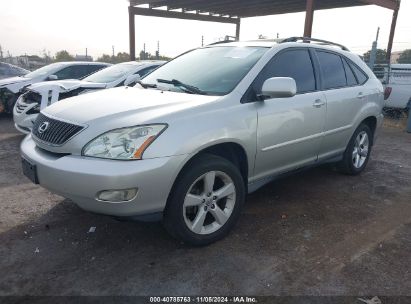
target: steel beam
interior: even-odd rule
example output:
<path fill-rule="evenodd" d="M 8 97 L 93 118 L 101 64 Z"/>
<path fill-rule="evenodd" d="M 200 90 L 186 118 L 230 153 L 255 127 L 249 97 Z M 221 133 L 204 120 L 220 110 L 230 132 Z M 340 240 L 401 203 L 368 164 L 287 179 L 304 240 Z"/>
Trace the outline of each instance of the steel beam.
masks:
<path fill-rule="evenodd" d="M 240 32 L 241 22 L 240 19 L 236 25 L 236 40 L 239 41 L 240 39 Z"/>
<path fill-rule="evenodd" d="M 132 7 L 129 7 L 128 12 L 129 10 L 129 38 L 130 56 L 130 60 L 133 61 L 136 59 L 135 48 L 135 16 L 133 12 L 132 11 Z"/>
<path fill-rule="evenodd" d="M 361 0 L 362 2 L 367 4 L 380 6 L 386 8 L 394 10 L 396 9 L 398 5 L 397 0 Z"/>
<path fill-rule="evenodd" d="M 165 10 L 155 9 L 151 9 L 136 7 L 130 7 L 129 9 L 133 15 L 137 15 L 157 17 L 173 18 L 180 19 L 193 20 L 202 21 L 217 22 L 222 23 L 237 24 L 240 20 L 239 18 L 235 18 L 216 16 L 208 15 L 193 13 L 178 12 Z"/>
<path fill-rule="evenodd" d="M 312 35 L 312 31 L 314 12 L 314 1 L 316 0 L 306 0 L 306 16 L 305 20 L 304 37 L 310 37 L 310 39 Z"/>
<path fill-rule="evenodd" d="M 400 7 L 400 1 L 398 1 L 396 9 L 394 9 L 391 26 L 390 32 L 388 45 L 387 48 L 387 63 L 390 63 L 392 50 L 393 43 L 395 32 L 396 25 L 398 16 L 398 14 Z"/>

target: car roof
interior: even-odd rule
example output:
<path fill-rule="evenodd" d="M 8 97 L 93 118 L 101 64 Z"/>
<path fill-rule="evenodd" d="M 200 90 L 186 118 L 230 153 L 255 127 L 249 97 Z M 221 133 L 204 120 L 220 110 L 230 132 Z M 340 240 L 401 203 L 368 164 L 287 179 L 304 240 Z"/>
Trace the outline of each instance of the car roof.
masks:
<path fill-rule="evenodd" d="M 404 69 L 411 69 L 411 64 L 391 64 L 391 68 Z"/>
<path fill-rule="evenodd" d="M 55 62 L 58 64 L 70 66 L 69 65 L 81 64 L 84 65 L 105 65 L 109 66 L 113 64 L 103 62 L 99 62 L 81 61 L 70 61 L 68 62 Z"/>
<path fill-rule="evenodd" d="M 120 63 L 118 64 L 129 64 L 138 66 L 145 65 L 160 65 L 166 63 L 166 61 L 156 60 L 143 60 L 141 61 L 132 61 Z"/>

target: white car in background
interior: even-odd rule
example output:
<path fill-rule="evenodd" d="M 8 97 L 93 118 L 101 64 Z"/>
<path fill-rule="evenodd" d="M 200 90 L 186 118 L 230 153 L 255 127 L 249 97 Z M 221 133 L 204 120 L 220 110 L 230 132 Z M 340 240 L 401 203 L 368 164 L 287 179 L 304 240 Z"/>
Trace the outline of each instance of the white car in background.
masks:
<path fill-rule="evenodd" d="M 15 126 L 20 132 L 28 134 L 31 130 L 33 124 L 41 110 L 54 103 L 60 100 L 86 93 L 93 92 L 97 90 L 106 89 L 122 86 L 132 86 L 143 77 L 161 65 L 165 63 L 164 61 L 140 61 L 138 62 L 129 62 L 117 64 L 95 73 L 81 80 L 66 80 L 43 82 L 31 85 L 26 88 L 24 93 L 19 97 L 13 111 L 13 115 Z"/>
<path fill-rule="evenodd" d="M 30 71 L 20 67 L 10 64 L 2 62 L 0 62 L 0 79 L 1 79 L 18 76 L 23 76 L 29 73 Z"/>
<path fill-rule="evenodd" d="M 406 111 L 410 108 L 411 104 L 411 64 L 391 64 L 390 67 L 385 66 L 381 67 L 374 68 L 374 72 L 384 85 L 385 91 L 384 97 L 385 99 L 384 107 L 401 111 Z"/>
<path fill-rule="evenodd" d="M 96 62 L 74 62 L 66 62 L 54 63 L 41 68 L 20 77 L 11 77 L 0 80 L 0 107 L 6 112 L 11 113 L 16 101 L 25 87 L 35 83 L 46 81 L 68 79 L 80 79 L 106 67 L 111 65 L 111 64 Z"/>

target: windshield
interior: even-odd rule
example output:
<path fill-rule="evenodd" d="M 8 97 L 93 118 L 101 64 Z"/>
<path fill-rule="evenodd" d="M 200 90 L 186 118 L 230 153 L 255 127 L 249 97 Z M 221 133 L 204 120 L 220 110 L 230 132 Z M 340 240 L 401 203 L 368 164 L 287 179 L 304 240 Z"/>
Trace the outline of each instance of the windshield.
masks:
<path fill-rule="evenodd" d="M 23 76 L 23 77 L 28 78 L 34 78 L 43 76 L 50 75 L 63 66 L 63 65 L 58 63 L 54 63 L 38 69 Z"/>
<path fill-rule="evenodd" d="M 95 83 L 109 83 L 123 77 L 136 70 L 136 65 L 132 64 L 118 64 L 113 66 L 112 66 L 99 71 L 83 79 L 85 81 Z"/>
<path fill-rule="evenodd" d="M 269 48 L 261 47 L 244 47 L 222 46 L 216 46 L 214 47 L 204 48 L 191 51 L 177 58 L 154 71 L 143 79 L 142 84 L 156 84 L 160 87 L 166 87 L 171 90 L 185 91 L 181 84 L 198 89 L 198 91 L 210 95 L 225 95 L 232 91 L 235 87 Z"/>

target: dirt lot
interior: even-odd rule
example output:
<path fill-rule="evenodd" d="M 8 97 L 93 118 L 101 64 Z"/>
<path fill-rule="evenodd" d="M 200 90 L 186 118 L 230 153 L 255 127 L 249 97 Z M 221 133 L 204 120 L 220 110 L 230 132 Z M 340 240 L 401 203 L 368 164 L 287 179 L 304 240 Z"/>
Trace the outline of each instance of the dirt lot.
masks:
<path fill-rule="evenodd" d="M 11 119 L 0 116 L 0 295 L 223 295 L 411 295 L 411 135 L 397 129 L 387 127 L 380 136 L 367 170 L 359 177 L 342 176 L 328 167 L 318 168 L 272 183 L 250 196 L 240 222 L 226 239 L 205 248 L 190 248 L 170 238 L 159 224 L 120 222 L 110 218 L 84 212 L 71 202 L 30 183 L 20 172 L 19 144 L 23 137 L 14 130 Z M 90 227 L 96 227 L 95 233 L 88 233 Z"/>

